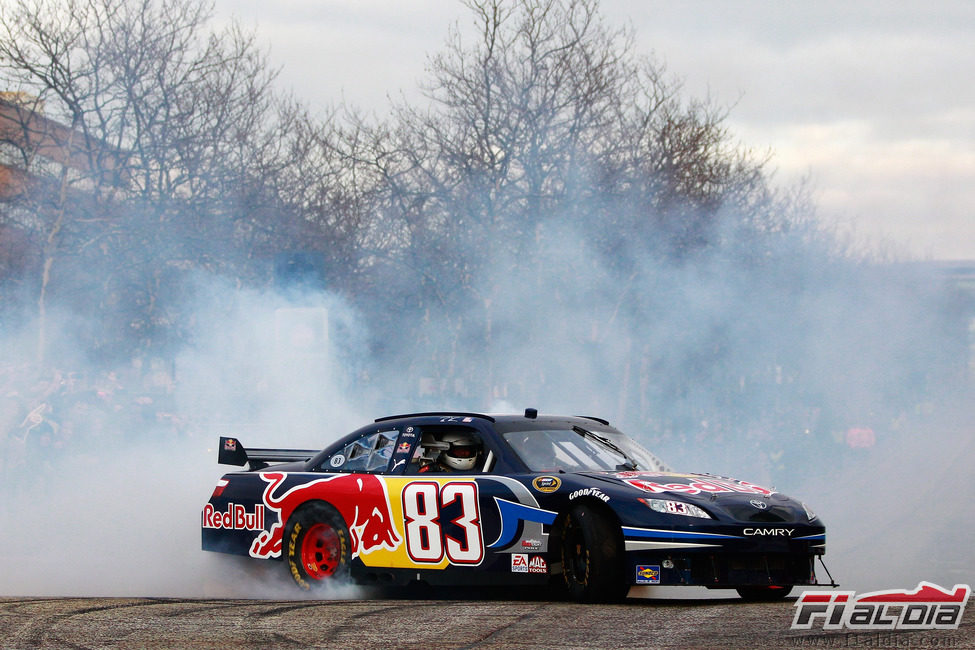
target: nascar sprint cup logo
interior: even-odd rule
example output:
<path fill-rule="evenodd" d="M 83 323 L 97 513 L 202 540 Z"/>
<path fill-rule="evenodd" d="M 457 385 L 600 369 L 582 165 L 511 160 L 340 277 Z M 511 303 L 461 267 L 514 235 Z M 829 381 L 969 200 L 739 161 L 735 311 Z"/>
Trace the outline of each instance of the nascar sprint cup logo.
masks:
<path fill-rule="evenodd" d="M 957 629 L 962 620 L 965 608 L 971 592 L 970 585 L 955 585 L 951 591 L 937 585 L 922 581 L 913 591 L 899 590 L 878 591 L 857 595 L 851 591 L 804 591 L 795 603 L 796 611 L 791 629 L 809 629 L 819 623 L 824 630 L 848 629 L 855 630 L 890 630 Z"/>

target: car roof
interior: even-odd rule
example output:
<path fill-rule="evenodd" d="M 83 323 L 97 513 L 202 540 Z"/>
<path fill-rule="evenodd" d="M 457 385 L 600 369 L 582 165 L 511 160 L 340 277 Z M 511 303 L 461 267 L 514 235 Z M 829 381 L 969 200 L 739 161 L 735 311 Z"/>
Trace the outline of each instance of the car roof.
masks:
<path fill-rule="evenodd" d="M 603 419 L 589 416 L 538 415 L 536 409 L 526 409 L 524 414 L 489 414 L 461 411 L 435 411 L 401 414 L 377 418 L 371 423 L 357 429 L 328 445 L 308 461 L 307 467 L 314 467 L 321 464 L 326 457 L 344 445 L 372 430 L 379 424 L 381 429 L 414 426 L 469 426 L 480 430 L 482 435 L 487 434 L 485 441 L 491 439 L 499 456 L 496 461 L 508 471 L 524 470 L 523 463 L 513 452 L 505 439 L 506 434 L 514 432 L 553 430 L 579 427 L 606 433 L 621 433 Z"/>
<path fill-rule="evenodd" d="M 592 416 L 539 415 L 536 409 L 526 409 L 525 414 L 487 414 L 474 412 L 454 411 L 437 411 L 402 414 L 377 418 L 374 422 L 387 422 L 417 418 L 460 418 L 460 422 L 480 419 L 495 424 L 498 431 L 506 431 L 524 429 L 542 429 L 554 426 L 576 425 L 585 424 L 592 426 L 593 424 L 612 429 L 607 420 Z"/>

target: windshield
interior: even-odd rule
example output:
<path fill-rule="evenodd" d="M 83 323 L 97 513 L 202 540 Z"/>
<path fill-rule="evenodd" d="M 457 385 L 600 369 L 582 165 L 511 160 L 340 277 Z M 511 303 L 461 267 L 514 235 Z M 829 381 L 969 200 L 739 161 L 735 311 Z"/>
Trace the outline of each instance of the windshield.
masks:
<path fill-rule="evenodd" d="M 615 471 L 628 470 L 666 471 L 664 465 L 652 454 L 624 435 L 602 431 L 594 432 L 578 427 L 561 429 L 506 432 L 503 436 L 515 452 L 532 471 L 541 472 Z"/>

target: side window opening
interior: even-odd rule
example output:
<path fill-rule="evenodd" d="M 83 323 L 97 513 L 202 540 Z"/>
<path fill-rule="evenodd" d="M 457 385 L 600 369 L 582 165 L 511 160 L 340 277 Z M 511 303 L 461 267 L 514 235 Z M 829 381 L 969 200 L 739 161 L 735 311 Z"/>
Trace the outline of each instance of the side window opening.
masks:
<path fill-rule="evenodd" d="M 414 449 L 411 459 L 406 469 L 407 474 L 439 472 L 480 473 L 490 471 L 494 461 L 494 453 L 486 448 L 480 435 L 472 428 L 453 426 L 441 426 L 433 425 L 422 428 L 419 442 Z M 455 451 L 462 440 L 476 449 L 468 469 L 462 459 L 455 459 L 453 465 L 446 457 Z"/>
<path fill-rule="evenodd" d="M 371 433 L 347 444 L 344 448 L 327 459 L 323 468 L 344 471 L 353 471 L 373 473 L 381 473 L 387 470 L 391 458 L 395 449 L 396 441 L 400 434 L 399 430 L 390 430 Z"/>

